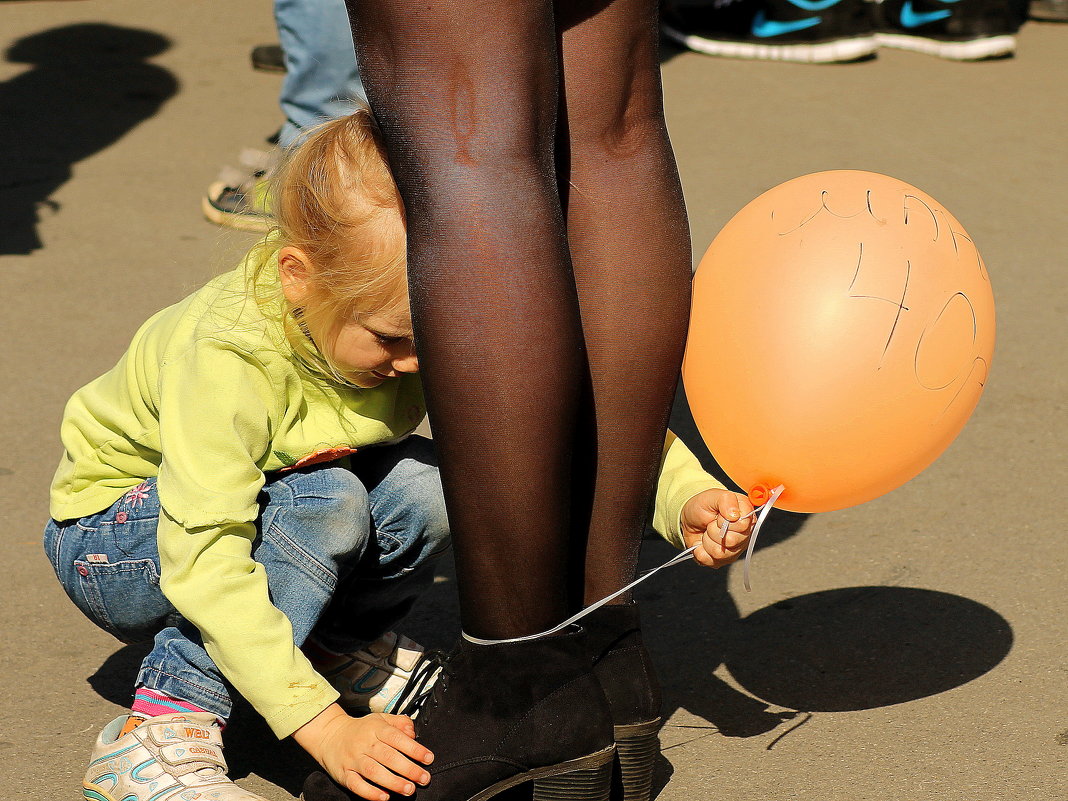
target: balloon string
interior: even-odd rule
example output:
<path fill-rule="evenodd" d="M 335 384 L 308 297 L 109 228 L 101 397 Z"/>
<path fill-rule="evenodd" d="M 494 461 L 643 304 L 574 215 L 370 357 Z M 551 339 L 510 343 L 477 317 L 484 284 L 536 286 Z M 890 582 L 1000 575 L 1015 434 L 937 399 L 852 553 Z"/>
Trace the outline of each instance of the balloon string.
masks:
<path fill-rule="evenodd" d="M 749 541 L 745 557 L 743 571 L 743 581 L 744 587 L 747 592 L 751 591 L 750 578 L 750 562 L 760 530 L 769 513 L 785 489 L 781 484 L 772 490 L 768 501 L 760 507 L 760 512 Z M 724 537 L 726 530 L 726 525 L 723 530 Z"/>
<path fill-rule="evenodd" d="M 685 561 L 698 546 L 694 545 L 686 549 L 659 566 L 648 571 L 626 586 L 592 604 L 551 629 L 535 634 L 507 639 L 481 639 L 463 632 L 462 637 L 466 640 L 475 644 L 484 645 L 528 641 L 543 638 L 560 632 L 595 610 L 603 606 L 664 569 Z M 746 591 L 750 591 L 749 576 L 749 563 L 756 538 L 763 523 L 775 502 L 785 488 L 781 485 L 772 490 L 769 501 L 737 519 L 743 520 L 760 512 L 746 552 L 744 570 L 744 582 Z M 726 521 L 721 531 L 721 542 L 725 537 L 730 523 L 735 521 Z"/>

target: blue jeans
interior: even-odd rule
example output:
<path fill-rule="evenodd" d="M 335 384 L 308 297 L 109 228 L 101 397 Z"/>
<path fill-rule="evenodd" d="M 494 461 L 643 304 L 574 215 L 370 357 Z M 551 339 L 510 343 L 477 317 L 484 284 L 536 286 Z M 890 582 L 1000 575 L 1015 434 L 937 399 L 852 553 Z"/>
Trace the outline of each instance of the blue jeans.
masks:
<path fill-rule="evenodd" d="M 298 646 L 311 634 L 319 644 L 337 653 L 347 653 L 377 638 L 402 618 L 433 579 L 433 561 L 449 547 L 449 534 L 439 477 L 430 441 L 415 435 L 396 445 L 366 449 L 343 461 L 269 476 L 261 496 L 261 513 L 253 556 L 265 568 L 272 602 L 290 619 Z M 47 523 L 44 547 L 68 596 L 90 620 L 124 642 L 154 641 L 154 646 L 141 665 L 135 686 L 151 688 L 192 703 L 226 720 L 232 704 L 225 680 L 204 649 L 198 631 L 175 610 L 159 588 L 160 564 L 155 532 L 160 509 L 154 479 L 147 479 L 105 511 L 76 520 Z"/>
<path fill-rule="evenodd" d="M 295 143 L 302 130 L 318 123 L 346 115 L 355 110 L 356 102 L 365 100 L 365 93 L 356 64 L 348 17 L 343 0 L 274 0 L 274 13 L 287 68 L 280 95 L 280 105 L 286 120 L 279 134 L 279 143 L 284 149 Z"/>

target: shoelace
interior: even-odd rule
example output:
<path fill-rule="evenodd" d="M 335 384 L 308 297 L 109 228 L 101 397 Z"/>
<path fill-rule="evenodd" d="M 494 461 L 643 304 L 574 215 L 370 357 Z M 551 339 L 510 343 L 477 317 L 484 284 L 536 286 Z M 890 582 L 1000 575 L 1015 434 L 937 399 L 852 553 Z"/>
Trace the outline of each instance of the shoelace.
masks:
<path fill-rule="evenodd" d="M 395 714 L 406 715 L 414 719 L 423 709 L 438 683 L 437 681 L 439 674 L 450 675 L 447 667 L 448 656 L 440 650 L 429 650 L 422 654 L 413 669 L 411 677 L 397 698 L 394 708 Z"/>

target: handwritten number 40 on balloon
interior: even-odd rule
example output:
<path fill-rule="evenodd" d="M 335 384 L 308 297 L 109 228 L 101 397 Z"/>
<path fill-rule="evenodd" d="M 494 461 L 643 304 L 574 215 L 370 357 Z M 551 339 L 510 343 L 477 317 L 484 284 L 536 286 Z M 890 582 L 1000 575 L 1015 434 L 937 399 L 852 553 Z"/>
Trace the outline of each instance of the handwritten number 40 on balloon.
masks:
<path fill-rule="evenodd" d="M 827 511 L 854 505 L 884 494 L 918 474 L 950 444 L 974 410 L 987 378 L 994 342 L 994 303 L 986 267 L 962 225 L 932 197 L 897 179 L 869 172 L 833 171 L 800 177 L 767 191 L 740 211 L 715 238 L 695 275 L 690 329 L 683 372 L 689 404 L 703 438 L 720 465 L 744 489 L 784 486 L 777 506 L 799 512 Z M 740 366 L 730 384 L 717 381 L 715 365 L 725 358 Z"/>

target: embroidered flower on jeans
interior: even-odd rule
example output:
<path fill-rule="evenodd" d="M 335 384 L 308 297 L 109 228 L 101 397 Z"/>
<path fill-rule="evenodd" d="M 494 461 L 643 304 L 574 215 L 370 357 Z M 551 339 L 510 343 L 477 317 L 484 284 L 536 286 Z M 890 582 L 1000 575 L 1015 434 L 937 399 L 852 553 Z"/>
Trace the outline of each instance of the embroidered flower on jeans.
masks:
<path fill-rule="evenodd" d="M 123 503 L 130 508 L 139 508 L 148 497 L 151 486 L 147 481 L 142 483 L 130 489 L 124 496 Z"/>

